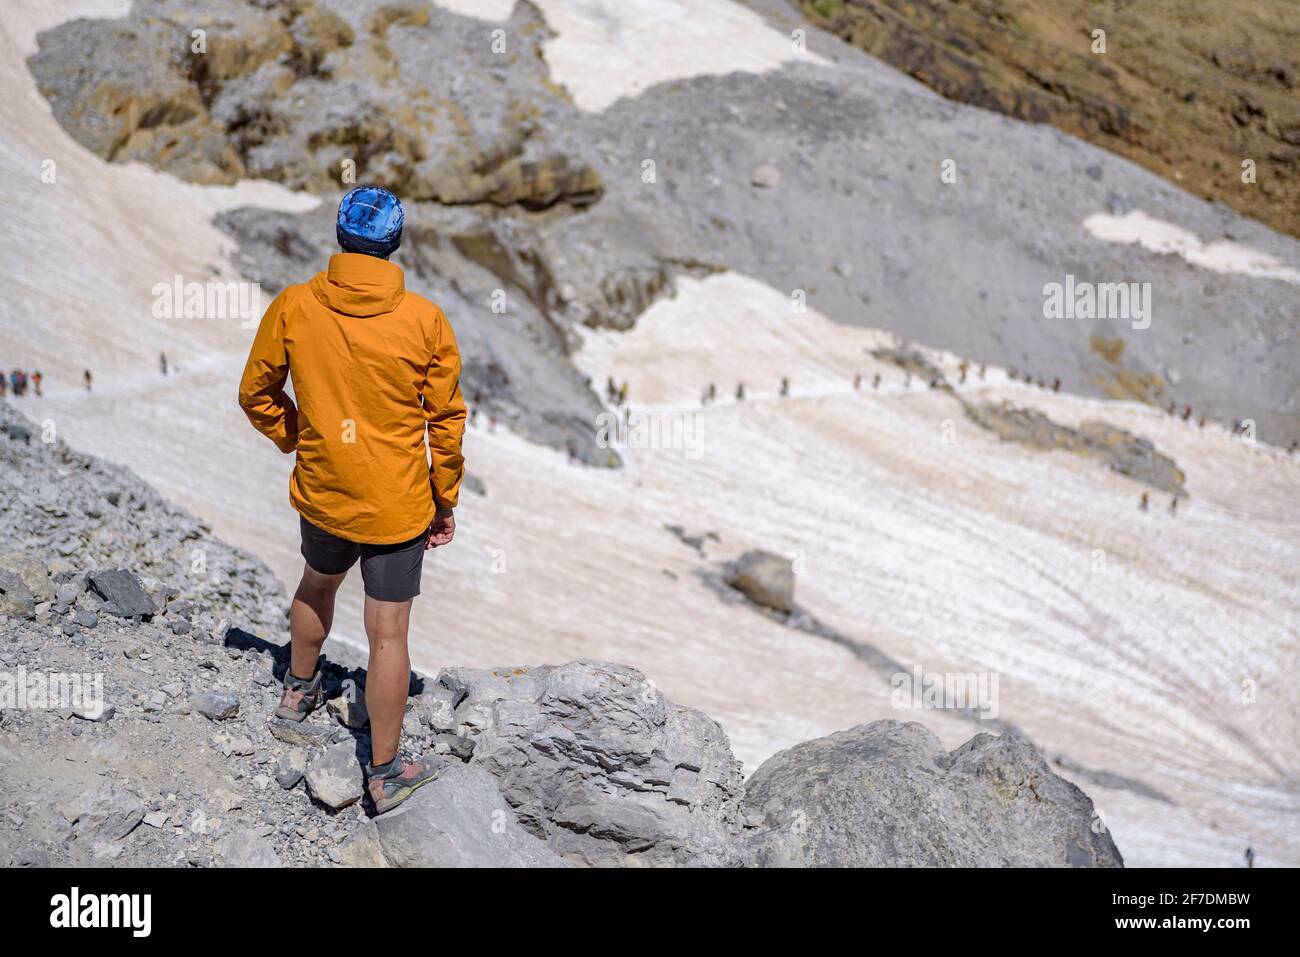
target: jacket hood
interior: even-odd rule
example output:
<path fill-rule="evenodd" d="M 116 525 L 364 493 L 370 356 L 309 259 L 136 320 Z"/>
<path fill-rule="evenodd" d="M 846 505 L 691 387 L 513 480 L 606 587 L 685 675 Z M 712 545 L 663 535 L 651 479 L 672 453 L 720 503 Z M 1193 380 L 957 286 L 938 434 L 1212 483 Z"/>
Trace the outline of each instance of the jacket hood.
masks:
<path fill-rule="evenodd" d="M 316 299 L 332 311 L 354 317 L 370 317 L 391 312 L 402 302 L 405 294 L 403 270 L 397 265 L 370 255 L 351 253 L 340 253 L 331 256 L 327 270 L 317 274 L 308 284 Z"/>

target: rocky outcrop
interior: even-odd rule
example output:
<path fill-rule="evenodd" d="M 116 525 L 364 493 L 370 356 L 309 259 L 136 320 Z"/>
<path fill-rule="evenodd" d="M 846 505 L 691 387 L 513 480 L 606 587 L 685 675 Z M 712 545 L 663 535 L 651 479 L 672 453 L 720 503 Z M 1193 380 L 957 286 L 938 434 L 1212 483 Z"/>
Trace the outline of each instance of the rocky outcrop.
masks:
<path fill-rule="evenodd" d="M 1152 487 L 1179 497 L 1185 497 L 1185 474 L 1173 459 L 1157 451 L 1150 440 L 1101 421 L 1084 421 L 1076 428 L 1060 425 L 1038 410 L 1014 406 L 1005 401 L 999 404 L 962 402 L 967 416 L 982 427 L 996 434 L 1005 441 L 1013 441 L 1044 451 L 1058 449 L 1100 460 L 1111 469 Z"/>
<path fill-rule="evenodd" d="M 211 0 L 200 17 L 177 0 L 139 0 L 125 19 L 73 22 L 44 33 L 29 65 L 62 124 L 81 143 L 109 161 L 139 160 L 198 183 L 228 184 L 250 175 L 317 193 L 365 180 L 390 188 L 409 200 L 546 208 L 563 201 L 579 207 L 597 201 L 604 190 L 599 175 L 539 120 L 571 105 L 543 81 L 544 67 L 537 49 L 539 22 L 528 7 L 519 12 L 507 42 L 522 49 L 507 56 L 481 56 L 485 33 L 471 34 L 471 22 L 420 3 L 356 4 L 332 10 L 309 0 L 275 6 L 243 0 Z M 422 53 L 439 36 L 439 69 L 431 72 Z M 470 116 L 456 102 L 464 88 L 474 88 L 475 108 Z M 507 71 L 515 76 L 508 94 L 502 81 Z"/>
<path fill-rule="evenodd" d="M 936 736 L 920 724 L 884 720 L 797 745 L 768 759 L 747 782 L 744 806 L 748 825 L 743 860 L 749 866 L 1024 867 L 1120 867 L 1123 859 L 1084 792 L 1053 773 L 1038 751 L 1012 736 L 979 734 L 953 752 L 945 751 Z"/>
<path fill-rule="evenodd" d="M 376 819 L 375 831 L 380 852 L 389 867 L 565 867 L 565 862 L 520 826 L 515 815 L 504 800 L 493 776 L 480 768 L 460 765 L 448 768 L 418 792 L 415 797 L 393 811 Z"/>
<path fill-rule="evenodd" d="M 600 866 L 642 866 L 722 863 L 734 824 L 741 783 L 740 767 L 720 726 L 706 715 L 670 702 L 640 671 L 624 666 L 583 661 L 552 667 L 487 670 L 453 669 L 440 676 L 440 683 L 463 696 L 454 710 L 460 729 L 475 742 L 472 765 L 490 771 L 523 827 L 569 862 Z"/>

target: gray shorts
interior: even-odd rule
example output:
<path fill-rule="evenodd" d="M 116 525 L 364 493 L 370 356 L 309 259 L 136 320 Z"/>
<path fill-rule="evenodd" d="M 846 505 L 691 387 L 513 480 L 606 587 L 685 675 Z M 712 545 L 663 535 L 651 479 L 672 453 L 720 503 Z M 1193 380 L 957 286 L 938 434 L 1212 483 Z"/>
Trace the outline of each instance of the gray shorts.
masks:
<path fill-rule="evenodd" d="M 347 571 L 360 559 L 365 594 L 377 600 L 398 602 L 410 600 L 420 593 L 422 563 L 425 550 L 425 532 L 406 542 L 382 545 L 360 544 L 340 538 L 315 526 L 300 516 L 301 552 L 308 565 L 316 572 L 327 575 L 337 575 Z"/>

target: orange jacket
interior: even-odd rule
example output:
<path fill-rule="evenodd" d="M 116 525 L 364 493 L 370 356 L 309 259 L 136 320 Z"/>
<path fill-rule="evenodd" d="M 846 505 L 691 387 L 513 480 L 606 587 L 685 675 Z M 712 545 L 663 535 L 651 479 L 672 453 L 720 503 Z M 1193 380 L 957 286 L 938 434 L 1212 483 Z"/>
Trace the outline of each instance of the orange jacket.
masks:
<path fill-rule="evenodd" d="M 343 253 L 331 256 L 328 269 L 306 283 L 288 287 L 275 298 L 261 319 L 240 384 L 239 402 L 253 425 L 285 452 L 297 452 L 289 490 L 290 503 L 309 522 L 344 539 L 373 545 L 410 541 L 430 526 L 436 502 L 455 507 L 463 471 L 461 443 L 467 411 L 458 384 L 461 364 L 452 327 L 438 306 L 404 288 L 402 268 L 387 261 L 363 254 Z M 283 391 L 287 377 L 291 377 L 296 403 Z"/>

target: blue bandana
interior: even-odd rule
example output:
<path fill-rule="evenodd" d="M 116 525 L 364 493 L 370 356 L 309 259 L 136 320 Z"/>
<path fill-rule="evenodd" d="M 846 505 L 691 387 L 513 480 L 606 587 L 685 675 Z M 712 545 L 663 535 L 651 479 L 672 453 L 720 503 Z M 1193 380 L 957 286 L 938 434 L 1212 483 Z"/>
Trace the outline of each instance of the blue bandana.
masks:
<path fill-rule="evenodd" d="M 383 257 L 388 256 L 400 246 L 404 220 L 404 212 L 401 202 L 393 193 L 380 187 L 360 186 L 352 190 L 342 199 L 338 211 L 336 233 L 339 244 L 345 251 Z"/>

